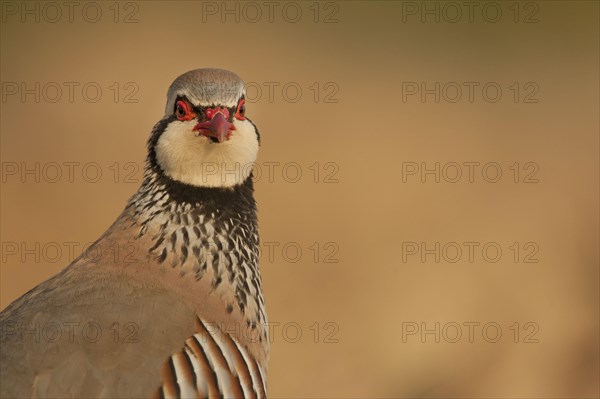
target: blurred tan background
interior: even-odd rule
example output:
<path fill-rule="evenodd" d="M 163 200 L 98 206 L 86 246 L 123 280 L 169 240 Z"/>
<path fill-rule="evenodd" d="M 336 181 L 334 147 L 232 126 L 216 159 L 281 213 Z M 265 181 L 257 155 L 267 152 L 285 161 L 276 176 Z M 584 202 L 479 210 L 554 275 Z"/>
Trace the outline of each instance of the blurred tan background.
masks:
<path fill-rule="evenodd" d="M 175 77 L 190 69 L 212 66 L 233 70 L 250 83 L 248 114 L 262 132 L 260 159 L 262 175 L 256 182 L 263 250 L 261 265 L 269 319 L 278 325 L 272 334 L 269 393 L 274 398 L 323 397 L 367 397 L 588 398 L 599 396 L 598 76 L 598 2 L 481 2 L 469 17 L 469 8 L 441 2 L 276 2 L 271 21 L 263 3 L 154 1 L 81 3 L 72 13 L 40 2 L 2 2 L 1 49 L 2 262 L 0 308 L 68 265 L 72 246 L 76 255 L 110 225 L 139 185 L 150 129 L 163 115 L 166 89 Z M 431 93 L 421 99 L 421 82 L 430 90 L 439 82 L 439 103 Z M 439 184 L 432 174 L 421 177 L 421 168 L 433 169 L 439 161 Z M 433 250 L 438 242 L 440 250 L 421 259 L 420 243 Z M 483 164 L 489 181 L 500 168 L 501 180 L 491 184 L 482 175 Z M 462 165 L 462 178 L 454 184 L 455 163 Z M 465 242 L 477 242 L 470 262 Z M 465 162 L 476 162 L 472 183 Z M 463 249 L 462 256 L 454 263 L 456 245 Z M 498 246 L 503 251 L 499 260 L 492 259 Z M 456 85 L 464 91 L 455 103 Z M 76 162 L 70 179 L 68 162 Z M 503 96 L 493 103 L 498 86 Z M 417 165 L 417 174 L 402 174 Z M 471 102 L 467 84 L 475 88 Z M 234 12 L 222 16 L 222 6 Z"/>

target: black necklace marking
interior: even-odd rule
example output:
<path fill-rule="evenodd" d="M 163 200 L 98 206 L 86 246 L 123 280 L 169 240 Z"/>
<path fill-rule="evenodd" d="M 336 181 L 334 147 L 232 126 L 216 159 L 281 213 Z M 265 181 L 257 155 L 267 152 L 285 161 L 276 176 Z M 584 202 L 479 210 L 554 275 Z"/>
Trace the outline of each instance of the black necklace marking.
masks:
<path fill-rule="evenodd" d="M 246 323 L 252 329 L 266 322 L 258 263 L 259 243 L 255 201 L 253 195 L 253 183 L 251 174 L 243 183 L 229 188 L 211 187 L 198 187 L 177 181 L 165 175 L 156 160 L 155 146 L 162 132 L 175 117 L 171 114 L 157 123 L 148 142 L 148 155 L 145 176 L 139 191 L 132 198 L 128 206 L 134 208 L 134 224 L 140 227 L 139 236 L 150 234 L 153 242 L 149 252 L 158 262 L 179 269 L 182 276 L 190 273 L 199 281 L 209 269 L 213 270 L 211 284 L 214 290 L 227 283 L 233 293 L 237 307 L 245 315 Z M 232 304 L 226 303 L 226 311 L 231 312 Z M 266 332 L 259 339 L 266 338 Z"/>

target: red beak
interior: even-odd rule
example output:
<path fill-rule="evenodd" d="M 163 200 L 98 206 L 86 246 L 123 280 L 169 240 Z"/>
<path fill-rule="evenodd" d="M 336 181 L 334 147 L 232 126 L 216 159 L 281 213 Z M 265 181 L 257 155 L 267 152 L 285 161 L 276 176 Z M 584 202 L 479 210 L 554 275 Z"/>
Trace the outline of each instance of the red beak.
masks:
<path fill-rule="evenodd" d="M 209 137 L 216 139 L 220 143 L 221 143 L 230 138 L 232 130 L 235 130 L 235 126 L 227 120 L 225 116 L 220 112 L 216 112 L 213 117 L 209 120 L 204 122 L 199 123 L 195 126 L 193 130 L 204 136 Z"/>

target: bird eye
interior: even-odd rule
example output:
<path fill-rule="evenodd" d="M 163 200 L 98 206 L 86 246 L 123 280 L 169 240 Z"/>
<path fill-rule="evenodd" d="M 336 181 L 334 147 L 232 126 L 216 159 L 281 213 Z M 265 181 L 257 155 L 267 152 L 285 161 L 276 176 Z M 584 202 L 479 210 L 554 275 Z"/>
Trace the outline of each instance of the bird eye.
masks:
<path fill-rule="evenodd" d="M 175 114 L 178 119 L 182 121 L 187 120 L 185 121 L 192 119 L 193 117 L 190 112 L 188 108 L 188 105 L 182 100 L 181 100 L 176 103 L 175 112 Z"/>
<path fill-rule="evenodd" d="M 244 120 L 245 118 L 245 100 L 243 99 L 239 102 L 238 109 L 235 116 L 237 120 Z"/>

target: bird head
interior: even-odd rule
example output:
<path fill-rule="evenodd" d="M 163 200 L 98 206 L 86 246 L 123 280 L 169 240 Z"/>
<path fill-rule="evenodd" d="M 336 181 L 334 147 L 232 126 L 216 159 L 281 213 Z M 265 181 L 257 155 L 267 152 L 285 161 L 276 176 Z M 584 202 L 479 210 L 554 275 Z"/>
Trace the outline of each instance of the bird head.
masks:
<path fill-rule="evenodd" d="M 255 126 L 246 115 L 245 92 L 244 82 L 234 73 L 220 69 L 197 69 L 179 76 L 171 85 L 168 91 L 164 117 L 155 127 L 149 142 L 150 162 L 155 164 L 161 173 L 176 181 L 194 186 L 205 187 L 231 187 L 243 183 L 250 176 L 258 151 L 260 136 Z"/>

